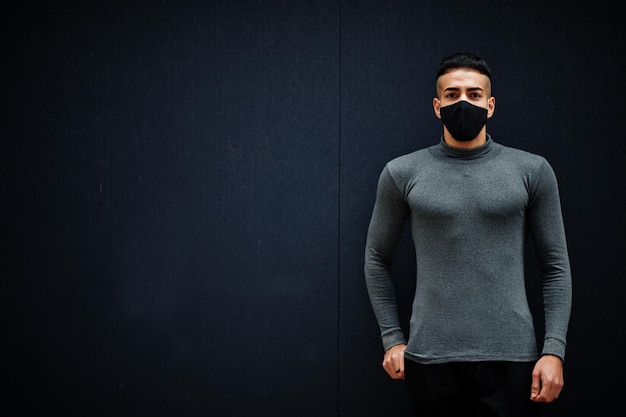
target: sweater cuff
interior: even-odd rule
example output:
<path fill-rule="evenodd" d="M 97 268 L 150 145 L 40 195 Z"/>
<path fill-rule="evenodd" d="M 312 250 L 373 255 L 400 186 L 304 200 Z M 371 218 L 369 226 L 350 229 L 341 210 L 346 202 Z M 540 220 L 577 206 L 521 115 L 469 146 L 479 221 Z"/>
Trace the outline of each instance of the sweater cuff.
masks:
<path fill-rule="evenodd" d="M 395 331 L 382 336 L 382 341 L 385 351 L 389 350 L 392 347 L 398 345 L 407 343 L 403 333 L 400 331 Z"/>
<path fill-rule="evenodd" d="M 565 356 L 565 352 L 566 344 L 562 341 L 558 339 L 554 338 L 544 338 L 544 344 L 542 352 L 542 355 L 551 354 L 549 355 L 554 355 L 560 357 L 564 362 Z"/>

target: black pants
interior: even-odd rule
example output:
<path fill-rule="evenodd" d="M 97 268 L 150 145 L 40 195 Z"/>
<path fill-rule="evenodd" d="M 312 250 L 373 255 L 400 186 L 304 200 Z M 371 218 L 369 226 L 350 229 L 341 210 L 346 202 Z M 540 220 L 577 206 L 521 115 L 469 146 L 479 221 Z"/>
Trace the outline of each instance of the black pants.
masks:
<path fill-rule="evenodd" d="M 535 362 L 470 362 L 422 365 L 407 359 L 405 363 L 405 380 L 416 415 L 427 417 L 457 417 L 461 416 L 492 417 L 537 417 L 541 415 L 541 405 L 529 400 L 532 378 L 531 373 Z"/>

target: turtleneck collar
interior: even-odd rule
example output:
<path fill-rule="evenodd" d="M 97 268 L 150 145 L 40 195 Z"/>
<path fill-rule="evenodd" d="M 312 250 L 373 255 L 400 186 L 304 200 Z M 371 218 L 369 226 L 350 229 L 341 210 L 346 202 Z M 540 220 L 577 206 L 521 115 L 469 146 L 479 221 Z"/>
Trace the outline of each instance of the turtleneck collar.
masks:
<path fill-rule="evenodd" d="M 488 156 L 494 156 L 499 152 L 494 152 L 497 146 L 488 133 L 486 143 L 480 146 L 468 149 L 458 148 L 446 144 L 442 136 L 439 144 L 434 146 L 433 153 L 435 156 L 449 158 L 459 161 L 467 161 L 479 159 L 483 159 Z"/>

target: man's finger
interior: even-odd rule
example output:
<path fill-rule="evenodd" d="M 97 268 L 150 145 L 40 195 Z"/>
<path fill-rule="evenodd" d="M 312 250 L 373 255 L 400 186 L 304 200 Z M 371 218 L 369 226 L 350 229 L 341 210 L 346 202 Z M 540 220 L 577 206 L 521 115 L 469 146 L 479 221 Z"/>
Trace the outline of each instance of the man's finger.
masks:
<path fill-rule="evenodd" d="M 532 400 L 536 400 L 539 395 L 541 390 L 541 386 L 540 377 L 541 376 L 537 375 L 533 372 L 532 376 L 531 393 L 530 399 Z"/>

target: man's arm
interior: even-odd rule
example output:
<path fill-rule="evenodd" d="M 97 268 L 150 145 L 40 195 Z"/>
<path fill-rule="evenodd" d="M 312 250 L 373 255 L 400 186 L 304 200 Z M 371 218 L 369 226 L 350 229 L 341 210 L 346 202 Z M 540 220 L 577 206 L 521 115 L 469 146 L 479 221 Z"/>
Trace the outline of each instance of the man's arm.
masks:
<path fill-rule="evenodd" d="M 528 217 L 535 250 L 542 270 L 542 286 L 544 303 L 545 327 L 544 344 L 542 350 L 542 355 L 554 355 L 564 360 L 565 356 L 566 337 L 570 316 L 572 297 L 572 287 L 570 266 L 558 187 L 556 177 L 550 165 L 545 160 L 537 171 L 531 190 L 531 196 L 528 209 Z"/>
<path fill-rule="evenodd" d="M 540 168 L 533 186 L 529 208 L 529 221 L 535 249 L 542 271 L 545 326 L 544 344 L 542 348 L 542 355 L 535 365 L 532 375 L 531 393 L 530 400 L 537 402 L 552 402 L 558 397 L 564 385 L 563 371 L 566 343 L 566 335 L 571 311 L 572 293 L 571 273 L 557 180 L 552 167 L 545 161 Z"/>
<path fill-rule="evenodd" d="M 366 243 L 364 273 L 369 297 L 380 329 L 383 345 L 386 351 L 396 345 L 405 344 L 406 340 L 401 328 L 397 310 L 395 289 L 392 278 L 392 259 L 405 222 L 409 212 L 405 199 L 391 176 L 386 166 L 380 175 L 377 190 L 377 195 L 368 231 Z"/>

